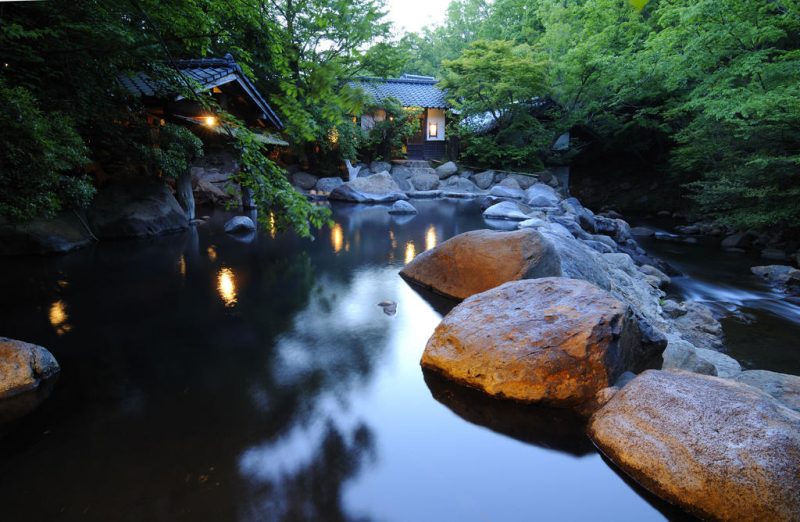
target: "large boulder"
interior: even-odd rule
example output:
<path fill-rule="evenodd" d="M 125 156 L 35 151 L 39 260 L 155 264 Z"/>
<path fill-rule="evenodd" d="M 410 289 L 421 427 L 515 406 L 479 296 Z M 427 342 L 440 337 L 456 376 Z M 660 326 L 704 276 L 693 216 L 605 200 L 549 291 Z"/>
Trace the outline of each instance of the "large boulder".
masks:
<path fill-rule="evenodd" d="M 751 272 L 756 275 L 762 278 L 781 291 L 794 293 L 800 291 L 800 269 L 785 265 L 768 265 L 766 266 L 759 266 L 751 267 Z"/>
<path fill-rule="evenodd" d="M 449 178 L 440 182 L 440 188 L 449 192 L 462 192 L 468 194 L 476 194 L 481 192 L 480 188 L 468 179 L 455 176 Z"/>
<path fill-rule="evenodd" d="M 737 381 L 755 387 L 767 393 L 786 406 L 796 411 L 800 412 L 800 376 L 785 374 L 764 370 L 748 370 L 740 373 L 733 378 Z"/>
<path fill-rule="evenodd" d="M 440 182 L 440 178 L 434 174 L 419 172 L 421 173 L 414 174 L 409 180 L 414 189 L 418 191 L 426 191 L 433 190 L 439 187 Z"/>
<path fill-rule="evenodd" d="M 295 186 L 304 190 L 309 190 L 314 189 L 318 181 L 318 177 L 303 171 L 297 171 L 291 175 L 292 182 Z"/>
<path fill-rule="evenodd" d="M 339 177 L 323 177 L 318 180 L 316 184 L 315 188 L 318 192 L 325 193 L 330 193 L 336 188 L 344 184 L 343 180 Z"/>
<path fill-rule="evenodd" d="M 518 204 L 510 201 L 503 201 L 490 207 L 483 212 L 483 217 L 486 219 L 494 219 L 516 221 L 525 221 L 530 217 L 521 210 Z"/>
<path fill-rule="evenodd" d="M 207 206 L 224 207 L 226 204 L 240 196 L 237 193 L 238 186 L 229 181 L 215 182 L 208 178 L 197 178 L 193 183 L 193 190 L 195 201 L 198 206 Z"/>
<path fill-rule="evenodd" d="M 543 183 L 537 183 L 529 187 L 525 192 L 524 199 L 525 203 L 533 207 L 558 207 L 561 198 L 552 187 Z"/>
<path fill-rule="evenodd" d="M 608 403 L 594 414 L 588 426 L 588 434 L 601 451 L 628 475 L 655 494 L 704 519 L 723 520 L 798 520 L 800 512 L 800 414 L 787 408 L 765 393 L 750 386 L 720 378 L 679 371 L 647 371 L 637 377 L 614 395 Z"/>
<path fill-rule="evenodd" d="M 59 365 L 51 353 L 43 347 L 28 343 L 3 337 L 0 337 L 0 399 L 5 399 L 38 388 L 46 380 L 56 375 L 59 371 Z"/>
<path fill-rule="evenodd" d="M 188 226 L 187 217 L 168 187 L 159 180 L 133 180 L 117 182 L 99 191 L 88 212 L 89 221 L 98 238 L 131 238 L 152 236 L 185 230 Z"/>
<path fill-rule="evenodd" d="M 641 341 L 639 329 L 630 307 L 586 281 L 562 278 L 543 278 L 532 280 L 514 281 L 468 298 L 452 310 L 436 329 L 426 346 L 421 362 L 424 368 L 439 372 L 449 379 L 477 389 L 495 397 L 560 406 L 577 406 L 592 400 L 599 391 L 609 386 L 625 371 L 638 365 L 641 355 Z"/>
<path fill-rule="evenodd" d="M 663 359 L 662 369 L 680 369 L 696 373 L 708 375 L 717 375 L 716 367 L 710 362 L 698 354 L 696 348 L 689 343 L 683 340 L 676 340 L 669 343 L 662 355 Z"/>
<path fill-rule="evenodd" d="M 722 326 L 707 306 L 701 303 L 692 301 L 687 301 L 679 305 L 679 314 L 673 320 L 674 327 L 680 332 L 682 337 L 696 347 L 714 350 L 722 349 L 724 336 Z"/>
<path fill-rule="evenodd" d="M 458 167 L 454 162 L 450 161 L 441 165 L 435 169 L 436 174 L 440 179 L 444 179 L 454 175 L 458 172 Z"/>
<path fill-rule="evenodd" d="M 0 218 L 0 255 L 44 254 L 65 253 L 87 245 L 92 242 L 92 237 L 82 222 L 78 214 L 67 210 L 50 219 L 37 219 L 21 225 L 12 225 Z"/>
<path fill-rule="evenodd" d="M 386 172 L 357 178 L 333 189 L 330 194 L 328 199 L 360 203 L 381 203 L 407 199 L 407 196 L 401 192 L 399 187 L 390 174 Z"/>
<path fill-rule="evenodd" d="M 417 256 L 401 270 L 400 274 L 406 279 L 447 297 L 462 299 L 498 286 L 504 283 L 525 278 L 556 276 L 561 274 L 559 263 L 551 243 L 532 229 L 509 232 L 498 232 L 487 230 L 477 230 L 458 235 Z"/>
<path fill-rule="evenodd" d="M 484 190 L 488 189 L 491 185 L 494 179 L 495 173 L 494 171 L 485 171 L 480 173 L 472 175 L 472 180 L 480 189 Z"/>
<path fill-rule="evenodd" d="M 517 173 L 513 173 L 508 175 L 508 179 L 514 179 L 522 190 L 526 190 L 535 184 L 539 182 L 539 178 L 535 176 Z"/>
<path fill-rule="evenodd" d="M 490 189 L 489 195 L 501 198 L 521 199 L 524 197 L 524 193 L 521 189 L 500 185 L 496 185 Z"/>

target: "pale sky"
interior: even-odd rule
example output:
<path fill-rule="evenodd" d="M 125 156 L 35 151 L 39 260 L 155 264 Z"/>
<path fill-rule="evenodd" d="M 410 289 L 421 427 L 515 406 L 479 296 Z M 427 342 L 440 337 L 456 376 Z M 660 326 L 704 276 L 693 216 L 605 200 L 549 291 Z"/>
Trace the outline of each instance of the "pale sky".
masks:
<path fill-rule="evenodd" d="M 406 31 L 417 32 L 427 25 L 434 24 L 438 24 L 444 21 L 446 10 L 450 0 L 387 0 L 388 18 L 395 24 L 395 30 L 399 33 Z"/>

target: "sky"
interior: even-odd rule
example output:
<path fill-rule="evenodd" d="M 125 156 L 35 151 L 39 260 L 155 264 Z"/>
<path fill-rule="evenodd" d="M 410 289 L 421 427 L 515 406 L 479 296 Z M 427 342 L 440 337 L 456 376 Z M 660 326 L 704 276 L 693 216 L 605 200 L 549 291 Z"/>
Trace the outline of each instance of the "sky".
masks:
<path fill-rule="evenodd" d="M 444 21 L 446 10 L 450 0 L 387 0 L 387 5 L 389 13 L 388 19 L 395 23 L 396 32 L 409 31 L 417 32 L 427 25 L 440 23 Z"/>

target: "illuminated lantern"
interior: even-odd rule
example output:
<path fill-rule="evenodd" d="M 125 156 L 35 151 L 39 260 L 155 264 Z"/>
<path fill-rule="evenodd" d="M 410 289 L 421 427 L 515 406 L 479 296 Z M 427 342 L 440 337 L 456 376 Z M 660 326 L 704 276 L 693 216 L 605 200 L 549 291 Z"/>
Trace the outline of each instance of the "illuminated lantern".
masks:
<path fill-rule="evenodd" d="M 436 137 L 438 134 L 438 123 L 436 122 L 430 122 L 429 125 L 429 132 L 428 136 L 431 137 Z"/>
<path fill-rule="evenodd" d="M 217 118 L 214 116 L 206 116 L 203 118 L 204 124 L 208 127 L 213 127 L 217 125 Z"/>

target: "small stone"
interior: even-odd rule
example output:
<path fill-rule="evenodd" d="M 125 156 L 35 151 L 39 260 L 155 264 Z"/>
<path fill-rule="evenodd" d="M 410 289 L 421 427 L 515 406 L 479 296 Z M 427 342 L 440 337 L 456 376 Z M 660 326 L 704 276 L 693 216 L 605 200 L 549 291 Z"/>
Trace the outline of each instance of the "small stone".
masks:
<path fill-rule="evenodd" d="M 389 214 L 406 215 L 417 214 L 418 212 L 416 208 L 408 202 L 403 200 L 398 200 L 400 201 L 396 201 L 388 211 Z"/>

